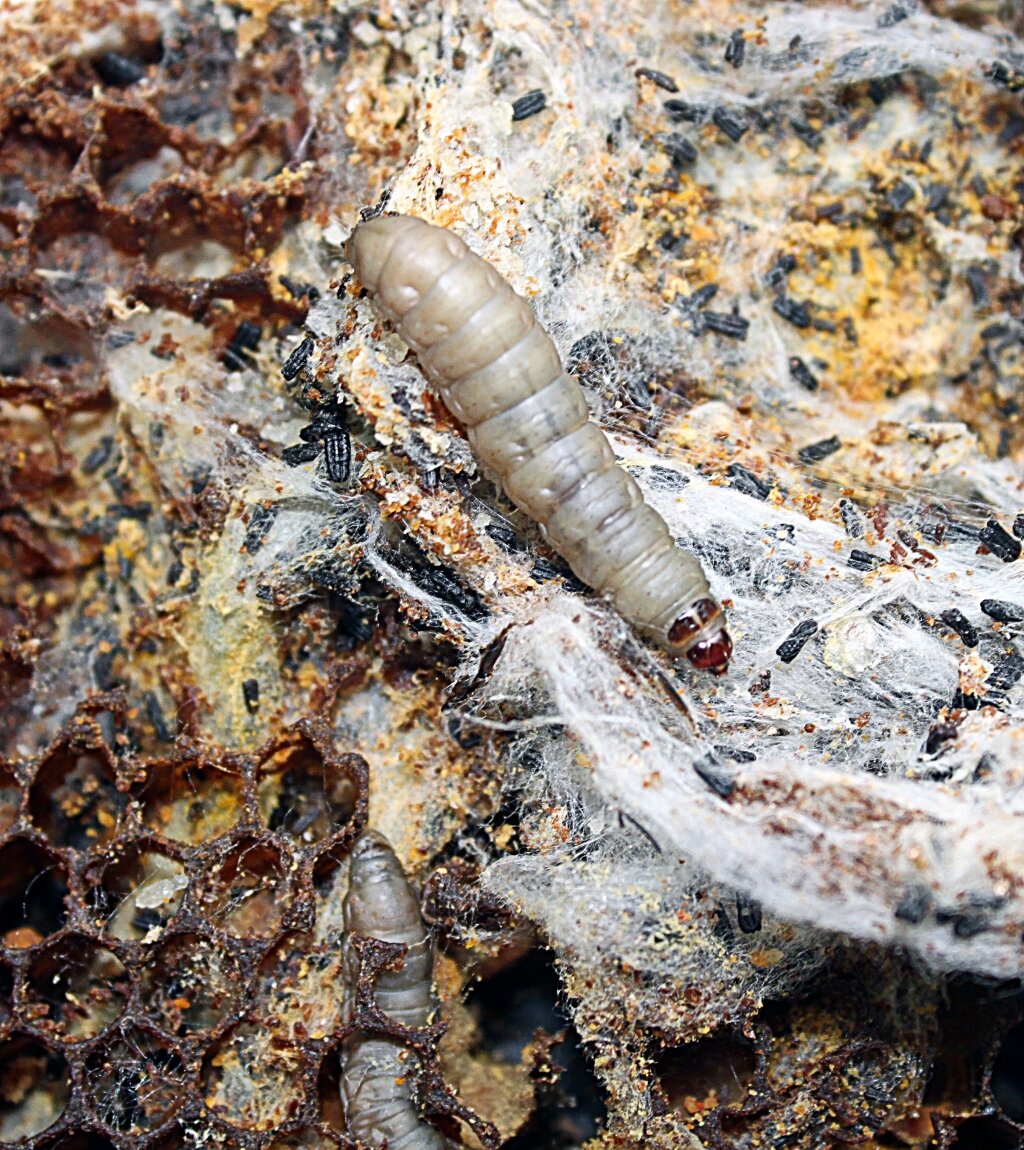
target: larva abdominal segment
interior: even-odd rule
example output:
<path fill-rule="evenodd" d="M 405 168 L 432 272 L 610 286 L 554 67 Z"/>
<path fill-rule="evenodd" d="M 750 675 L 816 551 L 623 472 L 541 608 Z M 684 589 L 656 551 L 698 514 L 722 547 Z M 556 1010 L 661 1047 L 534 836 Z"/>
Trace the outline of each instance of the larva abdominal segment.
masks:
<path fill-rule="evenodd" d="M 499 480 L 508 497 L 540 524 L 551 544 L 563 555 L 576 575 L 610 599 L 624 617 L 674 655 L 685 655 L 695 667 L 721 675 L 726 670 L 732 647 L 720 607 L 712 598 L 699 560 L 676 546 L 662 517 L 644 501 L 636 482 L 617 465 L 606 435 L 590 421 L 585 395 L 577 382 L 563 372 L 554 343 L 537 323 L 529 304 L 453 233 L 410 216 L 379 216 L 361 223 L 354 231 L 347 250 L 357 275 L 416 355 L 448 408 L 465 424 L 471 447 Z"/>
<path fill-rule="evenodd" d="M 375 1004 L 394 1022 L 412 1029 L 428 1025 L 433 1007 L 432 989 L 433 951 L 414 893 L 395 854 L 383 836 L 368 830 L 356 841 L 350 856 L 349 888 L 344 905 L 345 931 L 404 945 L 407 949 L 401 970 L 380 972 L 374 983 Z M 390 1150 L 451 1150 L 453 1143 L 420 1118 L 408 1087 L 411 1053 L 398 1039 L 355 1032 L 343 1041 L 340 1093 L 349 1132 L 367 1146 L 379 1146 L 385 1141 Z M 350 1017 L 358 968 L 349 950 L 346 965 L 347 1012 Z"/>

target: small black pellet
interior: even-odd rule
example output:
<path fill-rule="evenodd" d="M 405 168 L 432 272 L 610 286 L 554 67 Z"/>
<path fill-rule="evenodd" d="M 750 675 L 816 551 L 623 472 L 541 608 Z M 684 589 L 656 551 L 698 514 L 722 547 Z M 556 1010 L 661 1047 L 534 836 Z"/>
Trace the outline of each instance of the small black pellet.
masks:
<path fill-rule="evenodd" d="M 856 549 L 854 549 L 848 558 L 848 566 L 856 570 L 865 572 L 877 569 L 881 564 L 881 559 L 875 555 Z"/>
<path fill-rule="evenodd" d="M 801 651 L 807 642 L 818 630 L 818 623 L 814 620 L 805 620 L 798 624 L 776 650 L 776 654 L 783 663 L 791 663 Z"/>
<path fill-rule="evenodd" d="M 816 391 L 819 386 L 818 380 L 801 357 L 794 356 L 789 359 L 790 374 L 797 383 L 809 391 Z"/>
<path fill-rule="evenodd" d="M 799 450 L 798 454 L 800 461 L 806 464 L 811 464 L 822 460 L 840 450 L 842 446 L 841 442 L 837 436 L 833 436 L 809 445 Z"/>
<path fill-rule="evenodd" d="M 816 149 L 821 145 L 823 138 L 821 133 L 815 129 L 805 120 L 801 118 L 792 118 L 790 123 L 793 133 L 806 145 L 812 149 Z"/>
<path fill-rule="evenodd" d="M 750 324 L 748 320 L 733 313 L 723 313 L 711 311 L 703 311 L 703 317 L 707 328 L 719 334 L 742 340 L 746 339 Z"/>
<path fill-rule="evenodd" d="M 650 80 L 658 87 L 671 93 L 679 92 L 678 86 L 674 80 L 666 74 L 651 68 L 643 67 L 637 69 L 635 75 L 639 78 L 644 78 Z"/>
<path fill-rule="evenodd" d="M 244 702 L 247 709 L 250 713 L 254 713 L 259 707 L 260 689 L 258 680 L 253 678 L 248 678 L 242 682 L 242 689 Z"/>
<path fill-rule="evenodd" d="M 858 539 L 864 536 L 864 523 L 856 507 L 850 500 L 844 498 L 839 501 L 839 508 L 845 530 L 850 537 Z"/>
<path fill-rule="evenodd" d="M 958 635 L 967 647 L 972 648 L 978 646 L 979 638 L 977 630 L 974 626 L 961 611 L 954 607 L 940 613 L 940 620 Z"/>
<path fill-rule="evenodd" d="M 850 254 L 851 274 L 856 275 L 862 274 L 863 266 L 862 256 L 859 247 L 853 246 L 850 250 Z"/>
<path fill-rule="evenodd" d="M 795 326 L 802 329 L 810 327 L 811 318 L 806 304 L 783 295 L 776 298 L 772 305 L 774 311 L 784 319 Z"/>
<path fill-rule="evenodd" d="M 709 753 L 694 762 L 693 767 L 694 771 L 709 788 L 721 798 L 726 799 L 730 797 L 734 788 L 733 781 L 722 772 L 722 768 L 713 755 Z"/>
<path fill-rule="evenodd" d="M 93 62 L 93 66 L 100 77 L 105 83 L 115 87 L 128 87 L 142 80 L 146 74 L 145 69 L 137 62 L 117 52 L 109 51 L 100 56 Z"/>
<path fill-rule="evenodd" d="M 81 471 L 86 474 L 91 474 L 97 471 L 108 462 L 112 454 L 114 441 L 112 436 L 103 436 L 87 454 L 81 464 Z"/>
<path fill-rule="evenodd" d="M 664 138 L 664 147 L 674 167 L 682 168 L 695 162 L 699 153 L 692 142 L 678 134 L 674 133 Z"/>
<path fill-rule="evenodd" d="M 797 259 L 791 254 L 785 253 L 778 256 L 763 278 L 767 286 L 777 286 L 784 282 L 786 277 L 797 267 Z"/>
<path fill-rule="evenodd" d="M 262 546 L 277 516 L 278 508 L 276 504 L 265 505 L 260 503 L 253 507 L 244 541 L 245 550 L 250 554 L 256 554 Z"/>
<path fill-rule="evenodd" d="M 1019 539 L 1024 540 L 1024 513 L 1020 513 L 1016 515 L 1012 528 L 1013 535 Z"/>
<path fill-rule="evenodd" d="M 750 934 L 760 931 L 762 924 L 762 908 L 759 902 L 737 892 L 736 899 L 737 924 L 743 933 Z"/>
<path fill-rule="evenodd" d="M 1024 605 L 1011 602 L 992 599 L 983 599 L 980 605 L 982 611 L 991 618 L 1001 623 L 1012 623 L 1024 621 Z"/>
<path fill-rule="evenodd" d="M 940 183 L 931 186 L 929 190 L 925 206 L 925 211 L 929 213 L 935 213 L 942 209 L 948 202 L 950 190 L 949 185 Z"/>
<path fill-rule="evenodd" d="M 996 521 L 990 519 L 980 532 L 978 538 L 989 551 L 1004 562 L 1013 562 L 1020 558 L 1022 551 L 1021 541 L 1010 534 Z"/>
<path fill-rule="evenodd" d="M 915 195 L 914 188 L 903 180 L 898 180 L 889 190 L 886 195 L 886 200 L 889 206 L 895 211 L 901 211 Z"/>
<path fill-rule="evenodd" d="M 984 270 L 975 263 L 967 267 L 965 275 L 974 305 L 978 307 L 985 306 L 989 300 L 988 289 Z"/>
<path fill-rule="evenodd" d="M 296 378 L 305 368 L 315 345 L 312 337 L 305 337 L 289 355 L 281 368 L 281 374 L 284 379 L 289 382 Z"/>
<path fill-rule="evenodd" d="M 930 903 L 930 894 L 926 887 L 913 887 L 904 894 L 894 911 L 894 917 L 899 920 L 914 924 L 922 922 L 926 916 Z"/>
<path fill-rule="evenodd" d="M 731 480 L 730 486 L 746 495 L 750 496 L 762 501 L 766 500 L 771 492 L 773 486 L 761 479 L 743 465 L 735 463 L 728 466 L 727 474 Z"/>
<path fill-rule="evenodd" d="M 1010 653 L 996 661 L 987 679 L 987 687 L 994 691 L 1005 692 L 1011 689 L 1024 675 L 1024 658 L 1015 653 Z"/>
<path fill-rule="evenodd" d="M 738 29 L 731 32 L 724 56 L 725 62 L 730 64 L 737 69 L 741 67 L 745 58 L 746 41 L 742 30 Z"/>
<path fill-rule="evenodd" d="M 670 99 L 665 101 L 663 107 L 673 120 L 696 123 L 702 121 L 706 114 L 706 109 L 681 99 Z"/>
<path fill-rule="evenodd" d="M 546 106 L 546 95 L 541 89 L 535 89 L 516 99 L 512 106 L 512 122 L 518 122 L 530 117 L 542 111 Z"/>
<path fill-rule="evenodd" d="M 712 114 L 712 123 L 733 142 L 739 142 L 749 129 L 745 121 L 733 115 L 724 108 L 718 107 Z"/>

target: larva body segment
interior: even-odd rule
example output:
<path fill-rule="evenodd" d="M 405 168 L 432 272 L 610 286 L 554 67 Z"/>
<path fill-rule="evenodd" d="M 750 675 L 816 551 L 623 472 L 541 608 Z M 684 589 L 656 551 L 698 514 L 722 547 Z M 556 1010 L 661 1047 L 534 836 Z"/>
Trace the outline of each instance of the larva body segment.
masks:
<path fill-rule="evenodd" d="M 374 984 L 375 1002 L 392 1021 L 413 1029 L 427 1026 L 433 1006 L 432 989 L 433 953 L 415 895 L 392 848 L 380 834 L 366 830 L 355 843 L 350 856 L 349 888 L 343 908 L 346 931 L 406 946 L 407 950 L 401 970 L 380 972 Z M 438 1131 L 421 1120 L 409 1091 L 408 1081 L 411 1054 L 403 1044 L 388 1037 L 355 1033 L 343 1042 L 340 1093 L 349 1132 L 370 1148 L 386 1143 L 390 1150 L 449 1150 L 453 1144 Z M 353 993 L 357 971 L 350 961 L 347 981 L 349 994 Z"/>
<path fill-rule="evenodd" d="M 684 655 L 697 668 L 723 674 L 733 649 L 719 605 L 711 599 L 707 581 L 696 557 L 676 546 L 662 517 L 645 503 L 636 482 L 618 466 L 606 435 L 590 421 L 586 398 L 578 383 L 564 372 L 552 340 L 537 323 L 528 302 L 453 233 L 409 216 L 380 216 L 363 222 L 354 230 L 347 253 L 357 275 L 415 353 L 448 408 L 465 424 L 470 444 L 515 503 L 537 521 L 577 576 L 613 601 L 620 614 L 674 655 Z"/>

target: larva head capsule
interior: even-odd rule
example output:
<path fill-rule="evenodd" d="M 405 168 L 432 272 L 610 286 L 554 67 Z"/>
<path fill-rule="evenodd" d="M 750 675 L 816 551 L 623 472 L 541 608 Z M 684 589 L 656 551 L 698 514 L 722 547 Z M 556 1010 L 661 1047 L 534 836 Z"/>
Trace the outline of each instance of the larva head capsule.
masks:
<path fill-rule="evenodd" d="M 668 648 L 674 654 L 685 656 L 696 669 L 720 676 L 726 672 L 732 652 L 732 641 L 723 624 L 723 613 L 721 608 L 713 599 L 705 598 L 697 601 L 685 612 L 677 618 L 668 631 Z"/>

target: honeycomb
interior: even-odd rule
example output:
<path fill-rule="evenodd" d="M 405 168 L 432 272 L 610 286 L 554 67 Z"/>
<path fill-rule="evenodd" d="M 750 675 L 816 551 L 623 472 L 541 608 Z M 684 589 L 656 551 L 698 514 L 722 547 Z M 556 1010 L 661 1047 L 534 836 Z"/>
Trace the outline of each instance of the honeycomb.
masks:
<path fill-rule="evenodd" d="M 666 985 L 662 1015 L 644 1014 L 651 987 L 616 954 L 592 969 L 571 952 L 551 952 L 535 926 L 479 885 L 481 870 L 534 835 L 524 795 L 502 778 L 516 740 L 464 726 L 450 713 L 461 638 L 382 578 L 385 564 L 471 620 L 487 616 L 485 587 L 432 562 L 434 552 L 467 554 L 506 590 L 572 580 L 550 552 L 497 567 L 495 555 L 524 553 L 518 534 L 495 520 L 479 538 L 453 506 L 469 484 L 448 417 L 419 392 L 373 395 L 353 375 L 353 442 L 361 492 L 377 497 L 385 525 L 376 567 L 358 556 L 367 523 L 358 510 L 269 558 L 267 540 L 283 515 L 266 492 L 239 491 L 217 453 L 220 437 L 291 467 L 340 442 L 323 345 L 311 355 L 310 309 L 333 292 L 347 309 L 346 283 L 329 280 L 309 252 L 337 214 L 371 202 L 416 145 L 411 50 L 393 46 L 403 6 L 263 3 L 158 5 L 84 0 L 11 21 L 0 47 L 0 605 L 0 1144 L 34 1150 L 350 1147 L 338 1096 L 340 1042 L 353 1028 L 395 1034 L 422 1058 L 415 1091 L 425 1119 L 465 1145 L 508 1150 L 664 1145 L 815 1147 L 835 1144 L 1009 1150 L 1024 1138 L 1024 1002 L 1018 985 L 929 977 L 900 956 L 837 946 L 787 992 L 721 1007 L 711 986 Z M 373 977 L 400 955 L 373 940 L 358 941 L 360 1009 L 342 1018 L 342 904 L 347 850 L 368 822 L 385 830 L 422 891 L 423 911 L 438 940 L 439 1021 L 422 1033 L 400 1032 L 373 1010 Z M 646 383 L 615 335 L 574 347 L 575 370 L 628 394 L 624 424 L 643 428 L 650 417 Z M 728 958 L 742 922 L 710 897 L 702 909 L 712 943 Z M 174 402 L 129 396 L 130 357 L 145 354 Z M 1018 416 L 1000 392 L 1007 418 L 986 430 L 994 452 L 1013 455 Z M 879 391 L 891 365 L 881 340 L 860 382 Z M 940 5 L 973 25 L 996 17 L 999 5 Z M 654 1118 L 638 1141 L 632 1111 L 639 1094 L 653 1096 Z M 984 388 L 963 398 L 964 409 L 995 403 Z M 770 968 L 777 955 L 766 941 L 752 960 Z M 687 380 L 656 398 L 670 410 Z M 649 194 L 679 209 L 670 187 Z M 735 481 L 763 482 L 739 465 Z"/>

